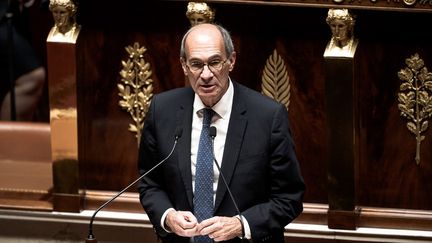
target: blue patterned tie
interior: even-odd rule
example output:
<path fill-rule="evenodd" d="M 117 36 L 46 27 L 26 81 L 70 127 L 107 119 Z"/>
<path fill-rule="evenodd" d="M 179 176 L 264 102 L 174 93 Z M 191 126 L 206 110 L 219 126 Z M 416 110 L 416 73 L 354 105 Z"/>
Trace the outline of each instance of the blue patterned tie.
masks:
<path fill-rule="evenodd" d="M 194 204 L 194 209 L 198 222 L 200 222 L 213 216 L 213 157 L 212 142 L 209 133 L 209 129 L 214 112 L 212 109 L 205 108 L 203 111 L 203 124 L 201 132 L 197 156 L 195 185 Z M 195 243 L 209 243 L 214 242 L 207 236 L 198 236 L 193 238 Z"/>

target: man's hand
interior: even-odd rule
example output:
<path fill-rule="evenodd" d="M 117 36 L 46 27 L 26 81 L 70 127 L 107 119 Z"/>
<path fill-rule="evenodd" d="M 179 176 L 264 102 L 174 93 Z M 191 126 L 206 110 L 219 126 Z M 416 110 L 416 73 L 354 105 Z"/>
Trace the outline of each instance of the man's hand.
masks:
<path fill-rule="evenodd" d="M 242 236 L 242 228 L 241 223 L 239 218 L 235 217 L 222 217 L 216 216 L 218 217 L 213 217 L 205 220 L 200 223 L 197 228 L 197 232 L 201 235 L 207 235 L 211 238 L 216 242 L 229 240 L 238 237 Z"/>
<path fill-rule="evenodd" d="M 187 211 L 181 211 L 171 210 L 167 215 L 165 221 L 166 226 L 174 233 L 180 236 L 188 237 L 192 237 L 198 234 L 197 228 L 198 222 L 197 224 L 197 220 L 195 217 L 191 212 Z"/>

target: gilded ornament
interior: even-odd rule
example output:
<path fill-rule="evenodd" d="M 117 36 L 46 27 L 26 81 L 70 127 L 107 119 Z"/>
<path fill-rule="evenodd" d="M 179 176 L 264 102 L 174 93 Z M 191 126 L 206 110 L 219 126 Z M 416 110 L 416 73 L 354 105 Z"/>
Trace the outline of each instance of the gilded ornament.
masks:
<path fill-rule="evenodd" d="M 75 1 L 71 0 L 50 0 L 49 7 L 50 10 L 54 19 L 54 27 L 51 29 L 46 41 L 52 42 L 56 42 L 75 43 L 78 36 L 80 30 L 80 26 L 76 22 L 77 5 Z"/>
<path fill-rule="evenodd" d="M 354 38 L 354 29 L 356 18 L 348 9 L 342 8 L 340 9 L 329 9 L 327 17 L 326 22 L 330 28 L 332 36 L 327 46 L 325 51 L 324 56 L 349 57 L 353 57 L 358 44 L 358 40 Z"/>
<path fill-rule="evenodd" d="M 214 20 L 215 14 L 215 10 L 212 9 L 207 3 L 201 2 L 189 2 L 187 6 L 187 8 L 186 15 L 190 22 L 191 27 L 192 26 L 203 23 L 212 23 Z"/>
<path fill-rule="evenodd" d="M 286 106 L 287 110 L 289 106 L 290 100 L 290 87 L 289 78 L 285 63 L 281 57 L 275 49 L 272 55 L 267 59 L 265 67 L 263 71 L 262 80 L 262 93 L 280 102 Z"/>
<path fill-rule="evenodd" d="M 404 4 L 408 5 L 409 6 L 414 5 L 416 2 L 416 0 L 403 0 Z"/>
<path fill-rule="evenodd" d="M 132 118 L 133 123 L 129 124 L 128 130 L 136 134 L 138 145 L 140 144 L 141 133 L 144 123 L 145 117 L 150 105 L 153 94 L 153 81 L 151 78 L 152 72 L 150 68 L 150 64 L 144 60 L 143 55 L 146 51 L 146 47 L 141 47 L 136 41 L 133 46 L 128 46 L 124 48 L 128 52 L 129 56 L 128 60 L 122 62 L 123 69 L 120 71 L 121 81 L 118 85 L 119 95 L 122 98 L 119 102 L 119 106 L 128 112 Z"/>
<path fill-rule="evenodd" d="M 398 96 L 400 115 L 408 119 L 407 126 L 408 130 L 416 136 L 416 152 L 415 161 L 418 166 L 420 163 L 420 148 L 421 142 L 426 138 L 422 134 L 428 129 L 428 120 L 426 120 L 432 116 L 432 73 L 427 70 L 422 59 L 420 59 L 417 53 L 405 60 L 407 67 L 406 67 L 398 72 L 398 77 L 402 82 Z"/>

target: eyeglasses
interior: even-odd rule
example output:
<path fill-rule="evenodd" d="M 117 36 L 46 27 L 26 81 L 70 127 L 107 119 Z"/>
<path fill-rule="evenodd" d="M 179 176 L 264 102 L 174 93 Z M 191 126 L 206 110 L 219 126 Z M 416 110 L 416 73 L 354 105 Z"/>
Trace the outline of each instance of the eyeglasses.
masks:
<path fill-rule="evenodd" d="M 224 60 L 224 61 L 217 59 L 216 59 L 206 63 L 199 61 L 192 61 L 188 64 L 185 65 L 193 72 L 197 72 L 201 73 L 206 65 L 208 65 L 207 66 L 211 72 L 216 72 L 221 70 L 224 65 L 228 60 L 229 59 Z"/>

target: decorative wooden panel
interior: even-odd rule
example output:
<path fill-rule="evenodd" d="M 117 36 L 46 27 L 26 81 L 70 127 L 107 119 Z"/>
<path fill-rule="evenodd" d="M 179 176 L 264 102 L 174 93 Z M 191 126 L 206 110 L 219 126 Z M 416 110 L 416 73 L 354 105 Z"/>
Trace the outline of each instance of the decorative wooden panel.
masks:
<path fill-rule="evenodd" d="M 81 2 L 78 21 L 82 25 L 81 36 L 81 61 L 79 69 L 78 96 L 80 188 L 90 191 L 118 191 L 137 178 L 137 151 L 135 135 L 128 131 L 129 115 L 118 106 L 119 97 L 117 85 L 120 79 L 121 61 L 128 57 L 124 48 L 136 42 L 148 49 L 143 56 L 153 69 L 154 93 L 186 85 L 179 61 L 179 47 L 182 36 L 190 24 L 185 15 L 187 1 L 128 1 L 121 3 L 96 0 Z M 410 11 L 404 5 L 400 8 L 404 11 L 381 11 L 382 7 L 369 3 L 367 8 L 361 4 L 350 5 L 357 17 L 355 35 L 359 42 L 353 64 L 353 109 L 358 109 L 353 131 L 356 139 L 353 143 L 355 182 L 354 201 L 357 208 L 388 208 L 422 210 L 432 210 L 431 184 L 432 138 L 431 132 L 426 132 L 422 147 L 422 162 L 417 166 L 414 160 L 415 140 L 406 127 L 406 122 L 399 114 L 397 96 L 400 83 L 396 72 L 405 67 L 405 59 L 418 52 L 428 67 L 432 66 L 432 41 L 428 34 L 431 12 L 415 6 Z M 261 92 L 261 77 L 267 58 L 275 50 L 283 58 L 289 77 L 291 88 L 289 116 L 298 156 L 307 187 L 305 202 L 327 205 L 329 192 L 327 188 L 328 173 L 326 159 L 330 150 L 337 151 L 337 144 L 329 144 L 326 130 L 331 122 L 326 112 L 324 51 L 331 34 L 325 20 L 328 8 L 347 5 L 316 4 L 309 8 L 311 2 L 306 0 L 305 5 L 283 1 L 211 1 L 216 11 L 215 22 L 224 25 L 232 34 L 237 54 L 236 66 L 231 76 L 235 80 Z M 321 217 L 313 221 L 325 222 L 325 207 L 320 208 L 319 212 L 308 206 L 306 212 Z M 377 214 L 373 213 L 358 216 L 362 226 L 374 221 Z M 308 214 L 298 219 L 302 222 L 315 217 Z M 421 228 L 431 222 L 429 218 L 421 222 Z M 409 213 L 416 218 L 424 214 Z M 392 6 L 386 10 L 396 10 Z"/>
<path fill-rule="evenodd" d="M 153 79 L 156 93 L 185 85 L 179 62 L 179 47 L 182 34 L 187 30 L 189 23 L 185 15 L 186 3 L 180 2 L 137 4 L 132 11 L 126 7 L 103 2 L 105 11 L 91 11 L 99 5 L 91 1 L 81 5 L 81 19 L 84 55 L 83 78 L 79 83 L 80 96 L 79 101 L 81 113 L 80 146 L 80 162 L 84 188 L 95 190 L 118 190 L 136 177 L 136 165 L 137 151 L 134 138 L 127 130 L 129 117 L 118 106 L 117 84 L 120 78 L 118 73 L 121 69 L 120 62 L 127 54 L 124 50 L 125 46 L 138 42 L 147 47 L 145 57 L 150 63 L 154 72 Z M 250 87 L 260 91 L 262 71 L 268 56 L 276 48 L 286 62 L 292 85 L 291 124 L 304 174 L 307 183 L 316 185 L 309 188 L 306 197 L 310 202 L 326 203 L 326 174 L 324 156 L 325 136 L 324 125 L 322 55 L 326 42 L 327 32 L 323 10 L 315 9 L 281 8 L 274 6 L 263 7 L 222 4 L 215 6 L 217 10 L 216 21 L 229 29 L 232 33 L 238 55 L 237 65 L 232 75 L 233 79 Z M 289 24 L 297 22 L 310 10 L 311 23 L 302 26 Z M 239 16 L 244 16 L 251 22 L 246 25 L 238 20 Z M 110 18 L 111 13 L 118 13 L 118 18 Z M 154 19 L 164 18 L 165 23 Z M 322 167 L 322 170 L 309 169 Z"/>
<path fill-rule="evenodd" d="M 416 165 L 415 159 L 416 143 L 415 137 L 406 128 L 406 121 L 401 117 L 398 108 L 397 94 L 401 83 L 397 74 L 400 70 L 406 67 L 405 59 L 418 52 L 427 66 L 432 67 L 432 58 L 431 37 L 427 35 L 427 23 L 431 20 L 432 14 L 420 14 L 392 12 L 385 13 L 385 18 L 381 17 L 381 12 L 360 12 L 358 24 L 359 37 L 361 41 L 359 48 L 357 81 L 359 90 L 359 105 L 361 113 L 360 124 L 360 160 L 359 171 L 358 204 L 367 206 L 432 210 L 432 204 L 432 182 L 429 178 L 432 174 L 432 134 L 430 130 L 425 133 L 426 138 L 422 143 L 422 163 Z"/>

